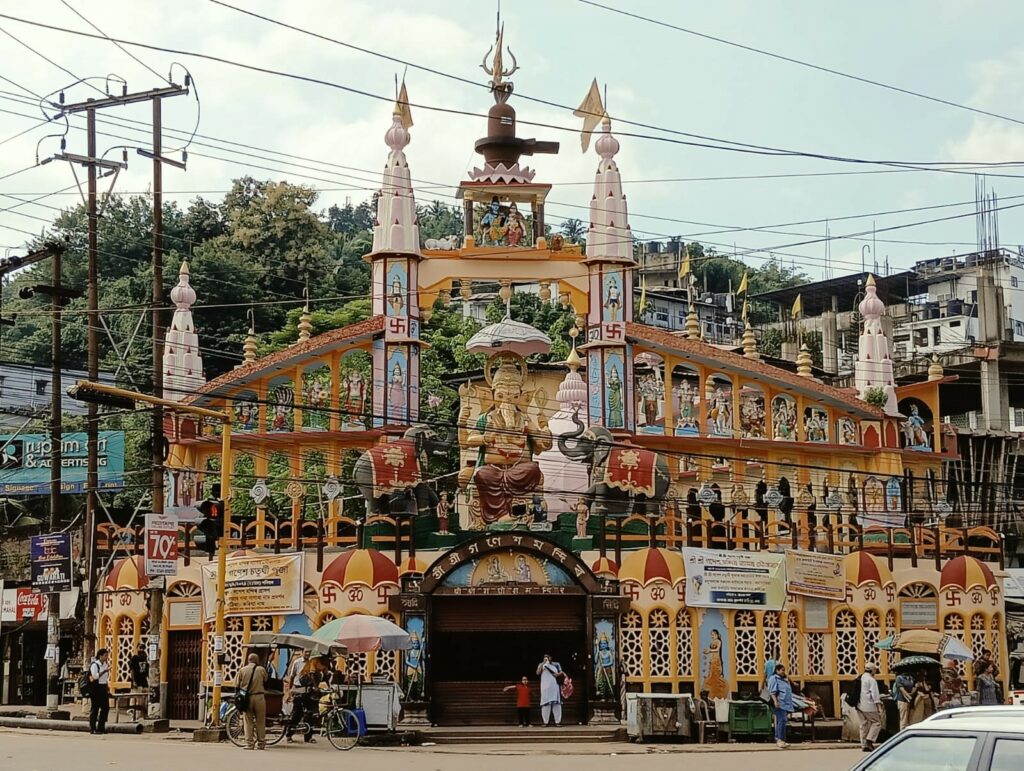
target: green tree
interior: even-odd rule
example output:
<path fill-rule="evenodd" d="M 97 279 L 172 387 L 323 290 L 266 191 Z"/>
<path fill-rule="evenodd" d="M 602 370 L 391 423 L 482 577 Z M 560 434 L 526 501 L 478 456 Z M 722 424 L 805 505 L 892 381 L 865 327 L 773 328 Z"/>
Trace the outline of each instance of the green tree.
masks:
<path fill-rule="evenodd" d="M 587 228 L 581 220 L 576 218 L 568 218 L 562 223 L 561 232 L 567 241 L 574 244 L 582 243 L 587 232 Z"/>

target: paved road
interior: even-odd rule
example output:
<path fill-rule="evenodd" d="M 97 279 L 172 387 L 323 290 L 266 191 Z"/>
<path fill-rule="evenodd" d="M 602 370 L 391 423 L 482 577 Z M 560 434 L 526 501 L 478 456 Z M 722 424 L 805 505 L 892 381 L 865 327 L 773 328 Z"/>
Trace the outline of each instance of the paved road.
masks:
<path fill-rule="evenodd" d="M 529 766 L 538 771 L 557 767 L 558 771 L 621 771 L 624 755 L 628 755 L 630 771 L 685 771 L 709 768 L 769 771 L 845 771 L 863 756 L 859 751 L 848 749 L 803 749 L 777 750 L 770 746 L 756 751 L 686 752 L 686 746 L 662 746 L 622 744 L 535 744 L 513 745 L 503 748 L 450 745 L 414 748 L 358 748 L 342 754 L 323 742 L 313 745 L 281 745 L 262 752 L 246 752 L 227 744 L 197 744 L 177 736 L 100 736 L 76 733 L 0 729 L 0 768 L 21 771 L 114 771 L 118 768 L 145 771 L 200 771 L 204 769 L 259 771 L 313 771 L 343 767 L 390 771 L 517 771 Z"/>

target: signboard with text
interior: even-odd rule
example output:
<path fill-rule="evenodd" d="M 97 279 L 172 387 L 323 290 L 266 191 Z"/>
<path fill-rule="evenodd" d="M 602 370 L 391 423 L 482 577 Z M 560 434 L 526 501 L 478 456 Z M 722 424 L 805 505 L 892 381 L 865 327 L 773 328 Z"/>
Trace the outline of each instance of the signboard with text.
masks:
<path fill-rule="evenodd" d="M 685 602 L 687 606 L 694 607 L 775 610 L 781 610 L 786 600 L 784 555 L 760 552 L 729 551 L 682 547 L 686 576 Z"/>
<path fill-rule="evenodd" d="M 51 436 L 41 434 L 19 434 L 15 436 L 0 435 L 0 496 L 44 495 L 50 493 L 50 463 L 52 452 Z M 114 490 L 124 488 L 125 434 L 121 431 L 100 431 L 97 443 L 98 455 L 98 485 L 100 490 Z M 80 493 L 86 490 L 87 452 L 87 435 L 82 432 L 70 432 L 62 434 L 61 455 L 61 493 Z"/>
<path fill-rule="evenodd" d="M 841 601 L 845 599 L 845 575 L 843 567 L 843 556 L 830 554 L 805 551 L 792 550 L 786 552 L 786 587 L 787 593 Z"/>
<path fill-rule="evenodd" d="M 261 615 L 286 615 L 302 612 L 303 572 L 303 553 L 292 554 L 247 556 L 227 559 L 225 581 L 225 615 L 230 616 Z M 214 619 L 216 614 L 217 582 L 217 564 L 202 565 L 202 591 L 204 614 L 206 621 Z"/>
<path fill-rule="evenodd" d="M 178 535 L 178 523 L 175 515 L 150 513 L 145 516 L 145 571 L 147 576 L 173 576 L 177 574 Z"/>
<path fill-rule="evenodd" d="M 36 591 L 50 593 L 70 590 L 72 585 L 72 560 L 71 556 L 72 546 L 70 533 L 55 533 L 31 537 L 31 585 Z"/>

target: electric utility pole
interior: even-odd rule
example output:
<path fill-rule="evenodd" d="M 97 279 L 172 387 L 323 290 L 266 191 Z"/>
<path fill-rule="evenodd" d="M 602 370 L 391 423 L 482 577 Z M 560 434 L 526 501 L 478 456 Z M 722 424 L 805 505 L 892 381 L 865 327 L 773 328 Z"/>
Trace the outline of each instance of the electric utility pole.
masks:
<path fill-rule="evenodd" d="M 189 87 L 172 85 L 147 91 L 108 96 L 76 103 L 59 105 L 60 113 L 66 115 L 86 113 L 87 155 L 83 157 L 64 154 L 57 158 L 86 166 L 88 173 L 87 208 L 88 228 L 88 292 L 87 296 L 88 340 L 87 377 L 93 382 L 98 381 L 98 346 L 100 325 L 98 303 L 98 226 L 97 169 L 102 168 L 115 173 L 128 165 L 97 157 L 96 111 L 148 101 L 154 105 L 154 139 L 159 135 L 160 102 L 163 98 L 188 94 Z M 84 543 L 87 567 L 85 607 L 85 657 L 90 659 L 95 647 L 95 542 L 98 476 L 98 405 L 89 402 L 87 429 L 87 495 Z M 153 344 L 154 386 L 162 385 L 162 369 L 157 353 L 160 326 L 158 306 L 162 301 L 162 251 L 157 247 L 161 245 L 162 208 L 162 187 L 157 198 L 156 182 L 160 178 L 158 167 L 167 160 L 160 156 L 160 146 L 155 144 L 153 153 L 154 163 L 154 249 Z M 152 487 L 153 507 L 162 506 L 163 498 L 162 449 L 163 444 L 162 413 L 155 413 L 153 423 L 153 459 L 160 451 L 160 462 L 153 468 Z M 151 620 L 151 631 L 159 635 L 159 619 L 154 627 Z M 157 609 L 162 615 L 162 596 Z M 161 679 L 158 667 L 157 680 Z"/>

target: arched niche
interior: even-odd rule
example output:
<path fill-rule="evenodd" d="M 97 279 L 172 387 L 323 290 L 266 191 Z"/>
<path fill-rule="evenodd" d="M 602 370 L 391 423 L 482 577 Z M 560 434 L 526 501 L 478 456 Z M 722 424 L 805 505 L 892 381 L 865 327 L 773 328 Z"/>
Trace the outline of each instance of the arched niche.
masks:
<path fill-rule="evenodd" d="M 665 430 L 665 391 L 664 360 L 656 354 L 649 352 L 644 352 L 637 355 L 634 359 L 633 375 L 634 381 L 634 393 L 636 401 L 637 431 L 649 434 L 663 434 Z"/>
<path fill-rule="evenodd" d="M 699 420 L 700 396 L 700 376 L 696 370 L 688 366 L 679 364 L 673 368 L 671 390 L 674 434 L 678 436 L 696 436 L 700 435 Z"/>
<path fill-rule="evenodd" d="M 258 430 L 259 424 L 259 405 L 256 393 L 249 391 L 244 391 L 235 395 L 232 399 L 232 414 L 233 420 L 232 429 L 237 432 L 253 432 Z"/>
<path fill-rule="evenodd" d="M 330 367 L 325 363 L 319 363 L 306 368 L 302 374 L 302 431 L 326 431 L 330 429 L 330 407 L 332 380 Z"/>
<path fill-rule="evenodd" d="M 836 422 L 837 443 L 844 445 L 856 445 L 860 444 L 857 424 L 853 418 L 846 416 L 841 416 Z"/>
<path fill-rule="evenodd" d="M 797 441 L 797 404 L 795 399 L 787 394 L 778 394 L 771 401 L 772 427 L 772 438 L 777 441 Z"/>
<path fill-rule="evenodd" d="M 294 414 L 295 390 L 292 378 L 285 376 L 273 379 L 268 386 L 267 411 L 267 431 L 274 432 L 294 430 Z"/>
<path fill-rule="evenodd" d="M 804 431 L 805 441 L 811 442 L 824 443 L 829 442 L 829 418 L 827 410 L 823 407 L 814 403 L 805 407 L 804 412 Z"/>
<path fill-rule="evenodd" d="M 901 426 L 902 435 L 900 442 L 900 446 L 905 449 L 928 452 L 932 450 L 933 415 L 931 409 L 921 400 L 913 398 L 908 398 L 900 401 L 898 407 L 900 413 L 906 417 Z"/>
<path fill-rule="evenodd" d="M 721 373 L 715 373 L 708 376 L 705 386 L 706 431 L 710 436 L 732 437 L 734 430 L 733 397 L 733 387 L 731 379 Z"/>
<path fill-rule="evenodd" d="M 372 360 L 370 354 L 363 350 L 352 350 L 341 357 L 339 368 L 339 426 L 341 430 L 366 430 L 370 424 L 369 417 L 372 410 L 372 400 L 369 393 L 369 387 L 372 380 Z"/>
<path fill-rule="evenodd" d="M 740 429 L 742 438 L 753 438 L 758 439 L 767 437 L 767 413 L 765 392 L 761 387 L 745 383 L 740 390 Z"/>

